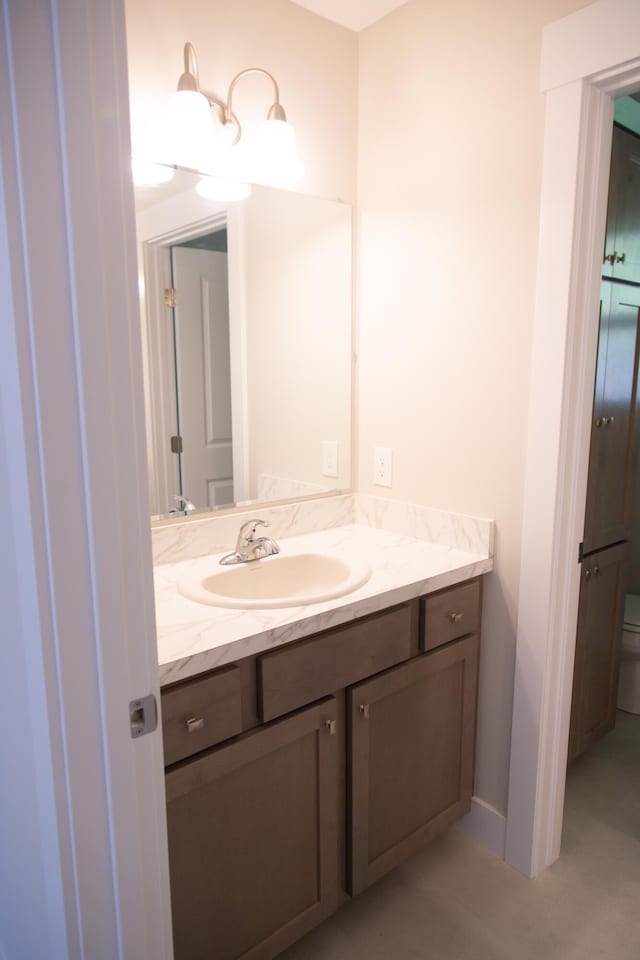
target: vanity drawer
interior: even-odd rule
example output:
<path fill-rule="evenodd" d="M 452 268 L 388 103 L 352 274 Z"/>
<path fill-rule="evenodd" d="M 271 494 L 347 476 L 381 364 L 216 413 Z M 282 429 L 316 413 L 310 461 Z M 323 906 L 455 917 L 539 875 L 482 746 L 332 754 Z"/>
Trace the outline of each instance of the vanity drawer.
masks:
<path fill-rule="evenodd" d="M 408 659 L 417 647 L 417 601 L 412 601 L 384 612 L 361 619 L 356 623 L 330 630 L 311 638 L 258 657 L 257 667 L 258 710 L 261 720 L 268 721 Z"/>
<path fill-rule="evenodd" d="M 422 612 L 421 648 L 427 651 L 468 634 L 479 632 L 481 619 L 481 580 L 473 580 L 422 598 Z"/>
<path fill-rule="evenodd" d="M 196 679 L 185 681 L 162 691 L 161 698 L 162 721 L 165 765 L 167 766 L 242 732 L 241 689 L 241 671 L 238 666 L 232 665 Z"/>

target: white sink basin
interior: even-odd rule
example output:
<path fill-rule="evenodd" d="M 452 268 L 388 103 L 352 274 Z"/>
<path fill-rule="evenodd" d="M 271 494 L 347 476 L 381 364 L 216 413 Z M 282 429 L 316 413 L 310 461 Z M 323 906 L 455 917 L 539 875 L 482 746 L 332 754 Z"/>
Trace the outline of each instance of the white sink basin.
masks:
<path fill-rule="evenodd" d="M 366 563 L 322 553 L 282 554 L 225 568 L 220 567 L 217 557 L 205 557 L 193 564 L 178 583 L 178 591 L 188 598 L 204 604 L 234 608 L 272 608 L 294 606 L 320 602 L 348 594 L 358 588 L 369 579 L 371 572 Z"/>

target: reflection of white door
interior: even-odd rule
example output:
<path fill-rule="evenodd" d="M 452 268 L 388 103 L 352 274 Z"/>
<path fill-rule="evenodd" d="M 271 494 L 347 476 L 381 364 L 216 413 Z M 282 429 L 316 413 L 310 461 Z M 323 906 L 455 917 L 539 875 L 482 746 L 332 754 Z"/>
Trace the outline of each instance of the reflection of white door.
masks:
<path fill-rule="evenodd" d="M 233 484 L 227 259 L 226 253 L 183 247 L 172 247 L 173 286 L 176 290 L 175 322 L 176 326 L 176 366 L 178 393 L 179 427 L 183 450 L 181 461 L 182 494 L 200 507 L 233 503 Z"/>

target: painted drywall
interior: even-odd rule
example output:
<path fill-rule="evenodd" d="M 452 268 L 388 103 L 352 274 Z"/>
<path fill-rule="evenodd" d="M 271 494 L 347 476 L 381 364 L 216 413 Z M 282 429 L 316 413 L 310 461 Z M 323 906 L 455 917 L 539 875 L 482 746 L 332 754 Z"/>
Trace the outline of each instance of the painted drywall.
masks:
<path fill-rule="evenodd" d="M 359 153 L 358 186 L 359 235 L 358 490 L 379 493 L 370 476 L 374 444 L 393 448 L 394 478 L 390 496 L 444 509 L 494 518 L 497 522 L 496 569 L 486 580 L 475 794 L 502 814 L 506 812 L 513 686 L 530 358 L 540 188 L 544 101 L 538 90 L 542 25 L 587 5 L 579 0 L 547 0 L 534 4 L 521 0 L 456 0 L 443 6 L 414 0 L 359 35 Z"/>
<path fill-rule="evenodd" d="M 272 71 L 280 87 L 280 100 L 296 132 L 298 151 L 307 169 L 304 178 L 289 185 L 302 192 L 354 202 L 356 181 L 357 35 L 287 0 L 176 0 L 125 0 L 133 150 L 149 126 L 162 121 L 168 100 L 183 69 L 183 45 L 187 40 L 193 42 L 198 59 L 201 88 L 225 100 L 230 81 L 238 71 L 254 65 Z M 257 120 L 264 119 L 273 99 L 273 90 L 266 77 L 248 76 L 239 83 L 234 94 L 233 108 L 248 135 Z"/>

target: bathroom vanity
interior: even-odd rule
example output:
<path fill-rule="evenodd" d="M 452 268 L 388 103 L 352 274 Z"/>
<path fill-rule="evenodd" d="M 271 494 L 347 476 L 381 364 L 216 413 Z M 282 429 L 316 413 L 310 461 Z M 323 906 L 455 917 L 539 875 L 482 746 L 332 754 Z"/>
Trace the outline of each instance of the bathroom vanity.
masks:
<path fill-rule="evenodd" d="M 287 619 L 280 610 L 259 613 L 263 632 L 180 661 L 183 674 L 165 665 L 162 707 L 175 960 L 254 960 L 274 957 L 468 811 L 472 798 L 482 589 L 481 573 L 491 568 L 491 561 L 457 551 L 417 543 L 415 558 L 407 561 L 409 539 L 367 530 L 359 532 L 367 543 L 387 539 L 404 559 L 392 588 L 377 594 L 377 578 L 340 603 L 319 605 L 325 614 L 293 610 L 280 636 L 269 618 Z M 221 632 L 245 618 L 245 611 L 208 611 L 218 619 Z M 427 578 L 414 578 L 418 552 Z M 221 665 L 198 672 L 198 666 L 213 659 Z M 387 589 L 391 575 L 389 554 L 384 561 Z M 312 626 L 334 621 L 324 630 Z"/>

